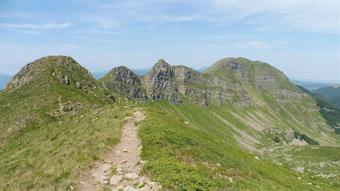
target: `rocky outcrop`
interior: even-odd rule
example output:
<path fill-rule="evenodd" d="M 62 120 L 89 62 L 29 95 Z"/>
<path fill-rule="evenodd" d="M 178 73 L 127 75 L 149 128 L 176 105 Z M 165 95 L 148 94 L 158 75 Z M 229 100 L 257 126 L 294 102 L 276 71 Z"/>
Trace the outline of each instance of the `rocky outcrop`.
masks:
<path fill-rule="evenodd" d="M 6 85 L 5 90 L 12 90 L 22 86 L 28 83 L 32 80 L 33 77 L 34 76 L 29 74 L 34 72 L 32 72 L 34 69 L 34 65 L 31 63 L 25 66 L 14 76 L 10 82 Z M 27 74 L 29 75 L 24 75 Z"/>
<path fill-rule="evenodd" d="M 175 75 L 175 81 L 177 85 L 180 94 L 181 94 L 187 97 L 190 102 L 195 103 L 205 107 L 208 106 L 208 95 L 209 93 L 207 85 L 208 84 L 208 80 L 206 76 L 192 69 L 182 65 L 176 65 L 178 66 L 173 66 L 173 68 Z"/>
<path fill-rule="evenodd" d="M 234 59 L 230 59 L 229 64 L 228 62 L 228 67 L 229 65 L 230 69 L 234 74 L 237 79 L 248 80 L 250 79 L 250 71 L 245 67 L 247 66 L 243 64 L 238 62 L 238 61 Z"/>
<path fill-rule="evenodd" d="M 275 89 L 279 88 L 279 84 L 277 80 L 274 76 L 268 75 L 259 75 L 261 76 L 256 76 L 255 79 L 255 85 L 260 88 L 267 90 Z"/>
<path fill-rule="evenodd" d="M 177 104 L 182 102 L 181 98 L 180 97 L 178 88 L 175 82 L 175 73 L 172 67 L 166 62 L 162 59 L 160 59 L 152 68 L 147 75 L 146 75 L 142 78 L 142 82 L 146 90 L 147 95 L 149 99 L 154 100 L 167 100 L 173 103 Z"/>
<path fill-rule="evenodd" d="M 147 97 L 144 89 L 142 88 L 141 81 L 137 75 L 126 67 L 124 66 L 120 66 L 115 68 L 114 68 L 107 74 L 104 77 L 101 81 L 102 85 L 107 89 L 116 91 L 121 94 L 126 95 L 128 98 L 138 100 L 143 100 L 147 99 Z"/>

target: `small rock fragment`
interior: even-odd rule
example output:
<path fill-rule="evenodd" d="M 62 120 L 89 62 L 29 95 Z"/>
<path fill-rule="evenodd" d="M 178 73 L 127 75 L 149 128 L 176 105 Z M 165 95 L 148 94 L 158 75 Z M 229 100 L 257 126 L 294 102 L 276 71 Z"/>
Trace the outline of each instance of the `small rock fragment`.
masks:
<path fill-rule="evenodd" d="M 139 190 L 131 186 L 128 186 L 124 188 L 124 191 L 137 191 Z"/>
<path fill-rule="evenodd" d="M 133 180 L 133 179 L 137 179 L 138 177 L 139 176 L 135 173 L 129 173 L 124 175 L 125 178 Z"/>
<path fill-rule="evenodd" d="M 105 172 L 109 170 L 111 167 L 111 165 L 106 163 L 107 164 L 102 165 L 104 166 L 102 167 Z"/>
<path fill-rule="evenodd" d="M 228 179 L 230 183 L 233 183 L 233 181 L 232 177 L 229 177 Z"/>
<path fill-rule="evenodd" d="M 110 181 L 110 185 L 116 185 L 121 181 L 122 177 L 121 175 L 115 175 L 111 177 Z"/>

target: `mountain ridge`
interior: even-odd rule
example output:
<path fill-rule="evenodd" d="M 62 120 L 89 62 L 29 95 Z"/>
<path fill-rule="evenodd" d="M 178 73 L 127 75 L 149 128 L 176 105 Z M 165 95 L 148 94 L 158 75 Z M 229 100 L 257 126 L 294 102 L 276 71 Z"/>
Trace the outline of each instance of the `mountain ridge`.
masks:
<path fill-rule="evenodd" d="M 284 138 L 288 136 L 292 137 L 293 131 L 308 135 L 305 141 L 314 140 L 319 144 L 332 144 L 333 140 L 322 136 L 316 139 L 316 133 L 311 133 L 310 128 L 315 130 L 318 129 L 329 133 L 335 130 L 326 124 L 322 117 L 314 118 L 318 111 L 316 103 L 310 96 L 302 91 L 289 81 L 284 73 L 268 64 L 258 61 L 252 61 L 245 58 L 225 58 L 218 61 L 202 73 L 196 71 L 183 65 L 170 65 L 163 59 L 159 59 L 146 75 L 139 77 L 126 67 L 124 71 L 116 71 L 113 75 L 111 79 L 104 79 L 98 80 L 104 83 L 108 81 L 111 83 L 123 83 L 126 88 L 130 88 L 129 92 L 138 92 L 128 98 L 140 101 L 157 101 L 166 100 L 174 104 L 180 104 L 187 102 L 200 105 L 205 108 L 215 105 L 223 107 L 228 106 L 239 108 L 262 108 L 274 113 L 278 113 L 277 108 L 290 115 L 292 119 L 300 124 L 302 129 L 291 129 L 286 132 L 273 133 L 289 142 L 294 142 L 294 138 Z M 133 75 L 138 87 L 129 85 L 128 81 L 115 82 L 116 76 L 121 76 L 126 70 Z M 120 93 L 120 88 L 106 87 L 109 90 Z M 304 110 L 303 115 L 298 114 L 298 109 Z M 282 122 L 291 126 L 295 126 L 290 122 Z M 281 114 L 275 114 L 279 119 Z M 142 99 L 139 95 L 143 95 Z"/>
<path fill-rule="evenodd" d="M 110 148 L 117 144 L 120 130 L 125 118 L 136 108 L 142 108 L 145 112 L 145 120 L 140 123 L 140 135 L 142 142 L 142 158 L 146 161 L 142 172 L 149 174 L 152 181 L 159 182 L 167 190 L 222 190 L 228 188 L 239 190 L 272 190 L 274 186 L 280 190 L 317 190 L 317 185 L 330 191 L 337 187 L 337 150 L 340 140 L 320 114 L 314 99 L 292 84 L 276 69 L 268 65 L 242 58 L 223 59 L 211 70 L 205 73 L 201 73 L 183 65 L 170 65 L 164 60 L 159 60 L 151 70 L 143 76 L 139 76 L 125 66 L 116 67 L 99 80 L 94 79 L 90 73 L 72 58 L 63 56 L 49 56 L 32 62 L 28 68 L 24 68 L 9 84 L 7 89 L 0 92 L 0 161 L 0 172 L 0 187 L 9 190 L 25 190 L 35 188 L 50 190 L 69 190 L 77 185 L 76 180 L 80 173 L 89 168 L 90 162 L 97 160 Z M 310 158 L 297 162 L 288 160 L 294 157 L 301 157 L 297 151 L 302 151 L 316 161 L 310 163 Z M 330 153 L 325 167 L 320 167 L 319 157 L 318 153 Z M 301 167 L 305 168 L 305 173 L 301 174 Z M 312 152 L 317 148 L 321 152 Z"/>
<path fill-rule="evenodd" d="M 289 82 L 287 77 L 280 71 L 266 63 L 255 61 L 254 62 L 244 58 L 226 58 L 218 61 L 205 71 L 201 73 L 189 67 L 182 65 L 169 65 L 164 59 L 160 59 L 149 71 L 148 73 L 140 78 L 143 86 L 152 84 L 158 86 L 166 85 L 174 87 L 163 87 L 163 90 L 171 88 L 167 93 L 170 95 L 152 95 L 150 87 L 143 89 L 148 89 L 149 99 L 156 100 L 160 98 L 173 99 L 172 103 L 180 103 L 179 95 L 176 95 L 179 93 L 183 95 L 190 95 L 190 91 L 200 91 L 195 95 L 200 94 L 204 97 L 209 96 L 206 89 L 210 86 L 221 89 L 230 86 L 229 90 L 225 91 L 231 91 L 231 89 L 237 89 L 237 86 L 241 86 L 243 82 L 241 78 L 247 78 L 250 84 L 265 88 L 270 84 L 272 86 L 285 86 L 289 88 L 294 88 L 294 85 Z M 271 76 L 259 76 L 256 80 L 254 70 L 255 65 L 258 69 L 258 73 L 263 73 L 261 68 L 268 68 L 272 71 L 266 73 L 277 73 Z M 274 92 L 277 97 L 286 97 L 293 96 L 294 92 L 289 92 L 286 88 L 282 91 Z M 222 103 L 226 100 L 226 95 L 221 94 L 229 94 L 226 92 L 218 92 L 218 91 L 213 94 L 220 94 L 221 99 L 218 100 Z M 164 82 L 151 82 L 151 80 L 158 78 L 156 77 L 164 78 L 166 84 L 156 84 Z M 195 83 L 204 86 L 203 89 L 199 89 L 189 86 Z M 296 87 L 295 89 L 296 96 L 300 93 Z M 221 88 L 217 83 L 225 82 Z M 242 72 L 249 72 L 246 74 L 242 74 Z M 219 74 L 219 72 L 224 72 L 223 74 Z M 243 95 L 247 93 L 243 91 Z M 278 88 L 276 87 L 268 87 L 271 88 Z M 177 81 L 180 84 L 176 84 Z M 249 105 L 250 103 L 245 104 Z"/>

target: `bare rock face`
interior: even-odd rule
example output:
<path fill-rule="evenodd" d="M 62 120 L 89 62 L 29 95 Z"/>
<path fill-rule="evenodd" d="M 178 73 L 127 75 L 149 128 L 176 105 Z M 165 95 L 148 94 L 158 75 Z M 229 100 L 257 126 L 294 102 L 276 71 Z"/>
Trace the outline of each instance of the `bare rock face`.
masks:
<path fill-rule="evenodd" d="M 264 89 L 268 90 L 275 89 L 279 88 L 279 84 L 277 80 L 274 76 L 268 75 L 259 75 L 261 76 L 256 76 L 255 80 L 255 84 L 256 86 L 261 88 Z"/>
<path fill-rule="evenodd" d="M 193 103 L 195 103 L 205 107 L 208 106 L 208 92 L 209 94 L 207 87 L 208 80 L 206 76 L 192 69 L 182 65 L 177 65 L 179 66 L 173 66 L 173 68 L 175 75 L 175 81 L 177 85 L 180 94 L 181 94 L 189 98 L 189 100 Z"/>
<path fill-rule="evenodd" d="M 294 134 L 294 130 L 290 129 L 288 129 L 283 132 L 283 137 L 286 142 L 290 142 L 294 140 L 295 138 Z"/>
<path fill-rule="evenodd" d="M 209 75 L 208 77 L 209 81 L 208 83 L 209 88 L 208 95 L 209 99 L 212 99 L 216 101 L 221 104 L 230 103 L 234 104 L 236 106 L 243 107 L 250 106 L 251 104 L 251 100 L 249 96 L 247 94 L 242 88 L 240 84 L 236 82 L 230 82 L 218 76 L 214 75 Z"/>
<path fill-rule="evenodd" d="M 143 100 L 147 99 L 147 97 L 145 91 L 142 87 L 141 82 L 138 76 L 133 72 L 124 66 L 118 66 L 120 67 L 113 68 L 108 74 L 104 76 L 103 80 L 101 80 L 102 85 L 107 89 L 117 91 L 117 92 L 127 96 L 129 98 L 137 100 Z"/>
<path fill-rule="evenodd" d="M 177 85 L 176 87 L 175 78 L 175 74 L 173 68 L 166 62 L 162 59 L 160 59 L 153 67 L 148 74 L 143 77 L 142 82 L 146 90 L 147 95 L 149 99 L 154 100 L 167 100 L 173 103 L 177 104 L 182 102 L 182 101 L 179 95 L 179 91 Z"/>
<path fill-rule="evenodd" d="M 244 64 L 242 64 L 233 59 L 232 58 L 229 62 L 229 65 L 230 69 L 234 74 L 237 79 L 245 80 L 249 80 L 250 76 L 250 71 L 248 70 L 247 69 Z"/>
<path fill-rule="evenodd" d="M 79 89 L 95 88 L 95 81 L 91 74 L 84 68 L 79 64 L 72 58 L 67 56 L 47 56 L 49 57 L 44 57 L 37 60 L 28 64 L 21 69 L 6 86 L 5 90 L 14 90 L 21 87 L 26 84 L 30 83 L 32 80 L 41 81 L 47 81 L 52 79 L 56 79 L 62 84 L 73 86 Z"/>
<path fill-rule="evenodd" d="M 33 77 L 30 73 L 33 73 L 34 67 L 35 66 L 31 64 L 33 63 L 30 63 L 23 67 L 12 79 L 6 86 L 5 89 L 8 90 L 12 90 L 22 86 L 26 84 L 31 81 Z M 29 75 L 24 75 L 27 74 Z"/>

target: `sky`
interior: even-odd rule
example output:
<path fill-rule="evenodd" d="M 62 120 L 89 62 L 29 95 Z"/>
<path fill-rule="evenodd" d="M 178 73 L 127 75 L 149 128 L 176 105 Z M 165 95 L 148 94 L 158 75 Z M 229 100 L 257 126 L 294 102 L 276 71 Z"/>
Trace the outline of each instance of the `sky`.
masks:
<path fill-rule="evenodd" d="M 171 65 L 183 64 L 196 69 L 209 66 L 218 60 L 227 57 L 244 57 L 269 63 L 283 71 L 289 78 L 302 80 L 317 81 L 340 82 L 340 0 L 142 0 L 131 1 L 65 0 L 52 1 L 46 0 L 16 0 L 0 0 L 0 73 L 13 75 L 26 64 L 46 55 L 65 55 L 72 56 L 82 65 L 93 72 L 109 70 L 113 67 L 123 65 L 136 69 L 144 69 L 149 68 L 160 58 L 164 59 Z"/>

